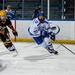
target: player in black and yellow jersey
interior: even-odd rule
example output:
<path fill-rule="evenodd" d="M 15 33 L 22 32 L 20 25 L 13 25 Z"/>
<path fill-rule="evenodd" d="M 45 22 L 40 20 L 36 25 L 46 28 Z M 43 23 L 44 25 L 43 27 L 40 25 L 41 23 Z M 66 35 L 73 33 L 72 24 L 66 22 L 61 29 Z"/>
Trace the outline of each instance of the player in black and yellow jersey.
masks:
<path fill-rule="evenodd" d="M 14 28 L 11 21 L 6 15 L 6 14 L 5 10 L 1 10 L 0 13 L 0 38 L 2 41 L 5 47 L 10 51 L 16 51 L 16 50 L 10 38 L 10 36 L 9 32 L 8 27 L 11 29 L 14 36 L 18 36 L 18 34 L 16 30 Z"/>

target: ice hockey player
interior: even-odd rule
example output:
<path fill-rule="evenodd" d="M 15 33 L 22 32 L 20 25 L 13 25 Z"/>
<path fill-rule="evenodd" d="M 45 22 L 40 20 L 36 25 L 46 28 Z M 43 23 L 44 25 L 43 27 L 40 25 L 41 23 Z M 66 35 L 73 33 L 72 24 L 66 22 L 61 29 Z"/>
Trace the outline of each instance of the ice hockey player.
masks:
<path fill-rule="evenodd" d="M 0 38 L 2 41 L 4 45 L 8 50 L 12 52 L 12 51 L 16 51 L 16 50 L 11 40 L 10 41 L 10 36 L 9 32 L 8 27 L 11 29 L 14 36 L 18 36 L 18 34 L 16 30 L 14 28 L 11 21 L 6 15 L 6 14 L 5 10 L 1 10 L 0 13 Z"/>
<path fill-rule="evenodd" d="M 53 40 L 55 40 L 55 35 L 52 31 L 50 27 L 50 25 L 48 21 L 45 17 L 45 14 L 43 12 L 39 12 L 38 15 L 38 17 L 34 19 L 33 20 L 29 28 L 28 27 L 28 31 L 31 37 L 33 37 L 33 38 L 37 44 L 42 46 L 46 49 L 51 53 L 57 54 L 59 53 L 55 50 L 54 49 L 52 43 L 51 44 L 50 39 Z"/>

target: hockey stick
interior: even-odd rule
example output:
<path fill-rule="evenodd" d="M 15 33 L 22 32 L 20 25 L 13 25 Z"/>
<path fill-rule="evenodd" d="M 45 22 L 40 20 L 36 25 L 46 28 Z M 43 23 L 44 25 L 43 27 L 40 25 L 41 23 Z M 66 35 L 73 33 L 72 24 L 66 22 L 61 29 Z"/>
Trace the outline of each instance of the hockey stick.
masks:
<path fill-rule="evenodd" d="M 73 54 L 75 55 L 75 53 L 68 48 L 64 45 L 56 40 L 56 42 L 63 46 L 65 48 Z"/>
<path fill-rule="evenodd" d="M 60 45 L 55 49 L 57 49 L 62 45 Z"/>
<path fill-rule="evenodd" d="M 68 48 L 64 45 L 56 40 L 57 44 L 58 43 L 69 51 L 73 54 L 75 55 L 75 53 Z M 56 35 L 60 32 L 60 28 L 61 27 L 57 26 L 58 27 L 58 31 L 54 34 Z M 54 29 L 55 29 L 55 28 L 54 27 Z"/>

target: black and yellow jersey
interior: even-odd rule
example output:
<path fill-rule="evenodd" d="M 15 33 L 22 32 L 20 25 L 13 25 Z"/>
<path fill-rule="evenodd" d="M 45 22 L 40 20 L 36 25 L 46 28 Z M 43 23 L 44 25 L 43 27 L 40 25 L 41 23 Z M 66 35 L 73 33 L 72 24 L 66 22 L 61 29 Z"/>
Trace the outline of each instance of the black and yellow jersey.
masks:
<path fill-rule="evenodd" d="M 5 27 L 7 26 L 11 29 L 13 29 L 13 26 L 11 20 L 8 18 L 6 18 L 6 21 L 2 21 L 0 18 L 0 26 Z"/>

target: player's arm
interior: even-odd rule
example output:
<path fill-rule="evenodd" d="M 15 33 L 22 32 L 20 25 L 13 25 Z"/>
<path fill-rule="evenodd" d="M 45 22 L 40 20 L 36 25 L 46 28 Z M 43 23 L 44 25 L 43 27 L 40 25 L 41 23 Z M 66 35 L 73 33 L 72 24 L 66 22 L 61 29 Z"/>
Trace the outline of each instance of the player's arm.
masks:
<path fill-rule="evenodd" d="M 47 22 L 46 29 L 50 37 L 54 42 L 55 39 L 55 34 L 52 32 L 49 22 Z"/>
<path fill-rule="evenodd" d="M 14 36 L 18 36 L 18 34 L 16 30 L 15 28 L 14 30 L 14 28 L 11 21 L 10 20 L 9 18 L 8 21 L 8 27 L 11 29 Z"/>
<path fill-rule="evenodd" d="M 37 18 L 33 20 L 32 24 L 33 32 L 37 32 L 38 30 L 38 25 L 39 21 L 37 19 Z"/>

